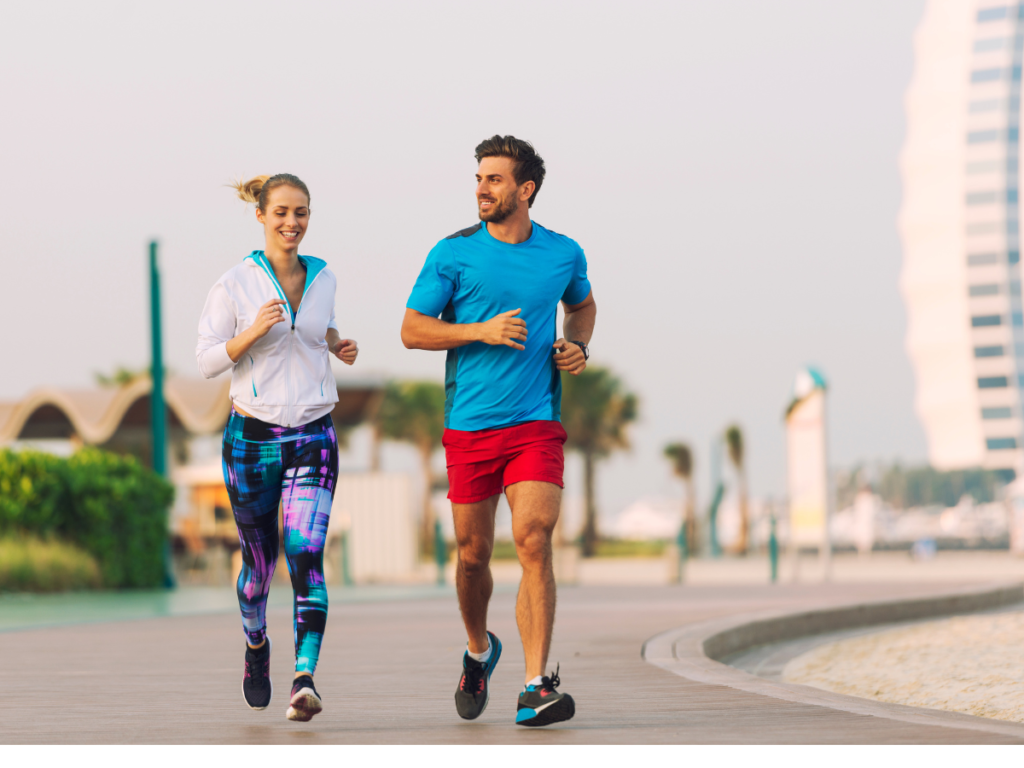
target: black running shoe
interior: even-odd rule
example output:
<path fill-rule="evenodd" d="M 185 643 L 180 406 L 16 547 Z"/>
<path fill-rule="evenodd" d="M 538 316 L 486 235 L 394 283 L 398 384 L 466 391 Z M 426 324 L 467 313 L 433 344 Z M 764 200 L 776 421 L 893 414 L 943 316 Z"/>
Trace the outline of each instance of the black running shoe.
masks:
<path fill-rule="evenodd" d="M 555 690 L 560 684 L 558 672 L 561 667 L 557 667 L 555 672 L 549 677 L 543 677 L 540 686 L 528 685 L 519 696 L 516 724 L 526 726 L 543 726 L 571 719 L 575 713 L 574 701 L 569 694 L 559 693 Z"/>
<path fill-rule="evenodd" d="M 305 722 L 311 720 L 313 716 L 322 711 L 322 701 L 314 686 L 312 676 L 302 675 L 294 680 L 291 692 L 290 705 L 285 716 L 289 720 Z"/>
<path fill-rule="evenodd" d="M 254 649 L 246 645 L 245 662 L 245 669 L 242 687 L 243 696 L 246 703 L 253 710 L 263 710 L 268 706 L 272 697 L 272 685 L 270 677 L 270 660 L 272 644 L 268 637 L 266 643 L 258 649 Z"/>
<path fill-rule="evenodd" d="M 463 658 L 463 671 L 455 697 L 457 711 L 460 717 L 470 720 L 475 719 L 483 713 L 489 701 L 489 679 L 501 655 L 502 645 L 493 633 L 487 632 L 492 651 L 488 662 L 480 662 L 470 657 L 466 651 Z"/>

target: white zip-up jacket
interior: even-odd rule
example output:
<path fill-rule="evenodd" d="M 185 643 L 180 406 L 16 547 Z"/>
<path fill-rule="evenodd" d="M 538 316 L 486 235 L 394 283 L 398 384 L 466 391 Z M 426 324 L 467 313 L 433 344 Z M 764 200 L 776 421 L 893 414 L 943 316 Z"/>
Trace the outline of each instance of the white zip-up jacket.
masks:
<path fill-rule="evenodd" d="M 325 338 L 328 327 L 337 329 L 334 312 L 337 279 L 323 260 L 307 256 L 298 257 L 306 268 L 306 281 L 300 305 L 292 312 L 282 289 L 263 251 L 255 251 L 220 278 L 210 291 L 200 321 L 196 353 L 200 371 L 208 379 L 233 368 L 230 390 L 231 401 L 247 413 L 263 421 L 286 427 L 295 427 L 311 422 L 330 412 L 338 401 L 336 385 L 329 361 L 329 351 Z M 276 324 L 234 363 L 226 351 L 226 343 L 252 325 L 261 307 L 273 298 L 285 299 L 286 320 Z"/>

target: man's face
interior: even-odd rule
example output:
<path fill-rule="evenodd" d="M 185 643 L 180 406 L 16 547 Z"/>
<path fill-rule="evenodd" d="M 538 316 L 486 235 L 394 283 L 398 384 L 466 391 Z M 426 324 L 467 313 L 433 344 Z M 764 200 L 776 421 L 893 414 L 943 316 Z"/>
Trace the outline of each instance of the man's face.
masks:
<path fill-rule="evenodd" d="M 477 182 L 476 192 L 479 217 L 482 222 L 501 223 L 518 211 L 520 187 L 516 183 L 513 173 L 514 163 L 512 159 L 505 157 L 486 157 L 481 160 L 476 176 Z"/>

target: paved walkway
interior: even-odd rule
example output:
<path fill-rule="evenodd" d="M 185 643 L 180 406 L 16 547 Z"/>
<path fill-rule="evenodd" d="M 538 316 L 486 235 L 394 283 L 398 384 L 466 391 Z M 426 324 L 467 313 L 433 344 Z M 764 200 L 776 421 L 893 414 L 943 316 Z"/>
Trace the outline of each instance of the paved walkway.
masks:
<path fill-rule="evenodd" d="M 954 585 L 842 585 L 821 586 L 578 587 L 561 590 L 552 662 L 561 661 L 563 685 L 578 700 L 575 720 L 543 730 L 514 727 L 515 700 L 524 674 L 513 614 L 514 595 L 498 593 L 492 605 L 491 626 L 507 648 L 494 678 L 490 707 L 477 722 L 459 720 L 452 701 L 464 640 L 453 596 L 369 603 L 337 602 L 332 608 L 317 681 L 327 708 L 310 725 L 285 721 L 291 627 L 288 609 L 277 607 L 269 612 L 271 636 L 278 642 L 274 668 L 277 692 L 270 708 L 257 714 L 242 705 L 240 686 L 243 640 L 237 616 L 232 613 L 161 618 L 0 633 L 0 743 L 507 743 L 526 744 L 627 743 L 999 743 L 1007 738 L 981 731 L 916 725 L 779 700 L 722 686 L 696 683 L 643 662 L 642 642 L 665 629 L 720 616 L 774 608 L 797 610 L 826 601 L 845 602 L 939 593 Z"/>

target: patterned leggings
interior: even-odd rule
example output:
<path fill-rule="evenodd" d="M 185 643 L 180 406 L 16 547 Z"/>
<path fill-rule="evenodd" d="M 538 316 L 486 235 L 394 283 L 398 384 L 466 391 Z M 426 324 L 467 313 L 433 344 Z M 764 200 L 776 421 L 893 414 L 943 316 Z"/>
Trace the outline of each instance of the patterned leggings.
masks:
<path fill-rule="evenodd" d="M 278 505 L 283 502 L 284 548 L 294 593 L 294 628 L 296 672 L 314 673 L 326 622 L 328 599 L 323 573 L 323 553 L 338 470 L 338 446 L 330 414 L 296 428 L 281 427 L 232 412 L 224 432 L 223 469 L 239 535 L 243 564 L 236 587 L 247 643 L 258 646 L 266 636 L 265 607 L 279 551 Z"/>

